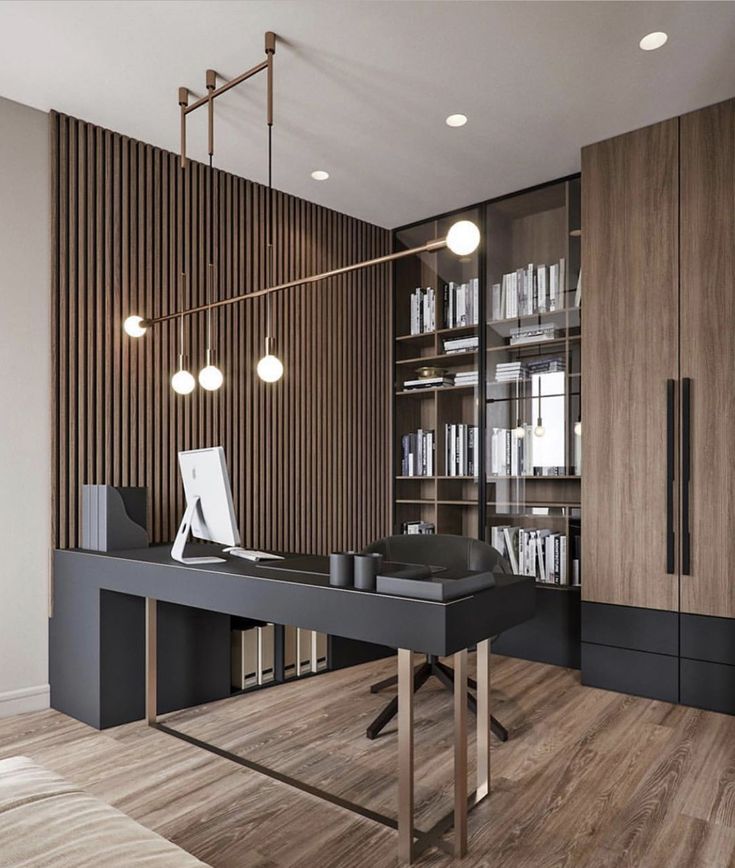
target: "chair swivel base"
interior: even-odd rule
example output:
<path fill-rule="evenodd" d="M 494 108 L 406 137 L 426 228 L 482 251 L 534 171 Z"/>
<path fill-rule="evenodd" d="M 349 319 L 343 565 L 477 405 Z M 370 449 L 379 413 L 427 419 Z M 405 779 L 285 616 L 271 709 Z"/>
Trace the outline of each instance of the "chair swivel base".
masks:
<path fill-rule="evenodd" d="M 418 691 L 431 676 L 436 677 L 449 691 L 454 689 L 454 673 L 452 669 L 439 661 L 436 657 L 432 655 L 414 671 L 414 693 Z M 398 699 L 396 695 L 367 727 L 366 734 L 369 739 L 376 739 L 385 727 L 398 712 Z M 491 730 L 499 740 L 504 742 L 508 740 L 508 731 L 495 717 L 491 715 Z M 372 693 L 377 693 L 383 689 L 397 684 L 397 676 L 392 676 L 372 685 L 370 689 Z M 468 706 L 472 712 L 476 714 L 476 699 L 468 692 Z M 468 677 L 468 687 L 476 690 L 478 684 L 472 679 Z"/>

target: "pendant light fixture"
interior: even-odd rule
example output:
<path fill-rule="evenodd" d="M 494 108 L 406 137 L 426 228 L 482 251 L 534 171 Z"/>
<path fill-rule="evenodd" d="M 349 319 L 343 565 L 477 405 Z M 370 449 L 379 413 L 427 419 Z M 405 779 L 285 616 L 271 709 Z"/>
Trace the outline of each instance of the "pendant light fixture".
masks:
<path fill-rule="evenodd" d="M 179 314 L 179 342 L 178 369 L 171 378 L 171 387 L 177 394 L 184 395 L 190 394 L 194 390 L 196 382 L 193 376 L 187 369 L 188 362 L 184 347 L 184 316 Z M 188 181 L 186 174 L 182 168 L 183 200 L 183 261 L 180 281 L 181 291 L 181 298 L 186 302 L 187 290 L 188 236 L 188 222 L 187 217 L 189 196 Z"/>
<path fill-rule="evenodd" d="M 265 59 L 239 75 L 217 87 L 214 71 L 207 72 L 207 94 L 189 104 L 189 90 L 185 87 L 179 88 L 181 159 L 182 170 L 187 167 L 186 142 L 186 128 L 187 116 L 205 105 L 209 106 L 210 126 L 210 184 L 212 171 L 213 103 L 216 98 L 263 71 L 267 72 L 268 177 L 266 286 L 217 299 L 208 296 L 207 303 L 157 317 L 128 316 L 123 325 L 125 333 L 132 338 L 141 338 L 150 327 L 177 318 L 183 323 L 183 318 L 206 312 L 208 317 L 219 307 L 253 301 L 265 296 L 267 304 L 266 319 L 265 355 L 258 362 L 257 373 L 265 382 L 277 382 L 283 374 L 283 364 L 276 355 L 271 319 L 271 296 L 298 287 L 302 288 L 321 281 L 365 268 L 381 265 L 403 258 L 428 253 L 434 253 L 446 248 L 460 257 L 469 256 L 478 248 L 481 238 L 479 228 L 470 220 L 460 220 L 451 226 L 446 236 L 429 241 L 419 246 L 376 257 L 372 259 L 342 266 L 319 274 L 307 276 L 274 285 L 273 254 L 272 160 L 273 94 L 273 66 L 276 47 L 276 34 L 270 31 L 265 34 Z M 206 365 L 200 373 L 200 382 L 203 388 L 216 389 L 222 384 L 222 373 L 214 364 L 211 337 L 211 320 L 208 320 Z M 175 377 L 184 372 L 193 380 L 183 366 L 183 324 L 181 334 L 180 370 Z M 210 256 L 210 289 L 214 291 L 213 260 Z M 189 382 L 187 378 L 181 377 L 176 382 Z"/>
<path fill-rule="evenodd" d="M 196 382 L 192 374 L 187 370 L 186 365 L 187 361 L 184 351 L 184 316 L 179 317 L 179 343 L 178 370 L 173 375 L 171 379 L 171 387 L 177 394 L 184 395 L 190 394 L 195 388 Z M 182 283 L 186 276 L 182 274 Z"/>
<path fill-rule="evenodd" d="M 208 207 L 209 221 L 208 244 L 207 289 L 207 302 L 211 304 L 215 286 L 214 259 L 214 223 L 213 190 L 214 181 L 213 162 L 214 145 L 213 140 L 213 103 L 212 94 L 216 85 L 216 72 L 211 69 L 207 71 L 206 83 L 209 99 L 209 128 L 208 143 L 209 161 L 208 184 Z M 207 308 L 207 343 L 205 361 L 205 366 L 200 371 L 198 376 L 199 384 L 207 391 L 216 391 L 223 385 L 223 372 L 213 363 L 212 336 L 212 307 Z"/>
<path fill-rule="evenodd" d="M 273 124 L 272 101 L 272 62 L 268 68 L 268 91 L 269 95 L 267 115 L 268 153 L 268 185 L 266 203 L 266 231 L 267 239 L 266 262 L 266 288 L 270 290 L 273 280 L 274 263 L 273 256 L 273 199 L 272 176 L 272 132 Z M 262 382 L 273 383 L 279 381 L 283 374 L 283 364 L 275 354 L 275 342 L 271 333 L 271 293 L 266 294 L 266 323 L 265 354 L 259 361 L 257 365 L 257 373 Z"/>
<path fill-rule="evenodd" d="M 516 378 L 516 425 L 513 432 L 517 439 L 523 439 L 526 432 L 522 422 L 521 415 L 520 381 Z"/>
<path fill-rule="evenodd" d="M 537 424 L 534 430 L 535 437 L 543 437 L 545 434 L 545 427 L 544 429 L 541 413 L 541 380 L 539 376 L 538 385 L 538 411 Z"/>

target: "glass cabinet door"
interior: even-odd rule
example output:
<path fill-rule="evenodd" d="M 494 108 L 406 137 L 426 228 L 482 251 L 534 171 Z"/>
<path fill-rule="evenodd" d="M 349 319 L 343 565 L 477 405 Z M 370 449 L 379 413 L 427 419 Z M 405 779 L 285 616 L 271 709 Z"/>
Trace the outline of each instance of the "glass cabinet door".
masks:
<path fill-rule="evenodd" d="M 580 392 L 581 280 L 579 254 L 579 180 L 561 182 L 486 205 L 487 284 L 485 337 L 486 403 L 485 500 L 485 538 L 508 558 L 515 572 L 532 576 L 545 585 L 567 587 L 580 584 L 579 558 L 581 443 Z"/>

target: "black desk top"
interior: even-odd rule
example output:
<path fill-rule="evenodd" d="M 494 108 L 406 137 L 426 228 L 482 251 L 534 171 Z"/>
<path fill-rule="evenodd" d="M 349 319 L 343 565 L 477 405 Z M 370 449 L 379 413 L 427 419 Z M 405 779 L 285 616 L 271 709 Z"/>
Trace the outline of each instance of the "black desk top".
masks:
<path fill-rule="evenodd" d="M 221 564 L 184 565 L 170 558 L 170 546 L 154 546 L 145 549 L 113 552 L 57 550 L 55 556 L 54 582 L 78 582 L 94 591 L 115 591 L 259 620 L 300 627 L 334 635 L 443 656 L 471 646 L 534 616 L 535 586 L 533 578 L 497 574 L 495 587 L 449 602 L 424 601 L 331 586 L 325 573 L 280 569 L 233 557 Z M 221 546 L 196 545 L 196 554 L 221 556 Z"/>

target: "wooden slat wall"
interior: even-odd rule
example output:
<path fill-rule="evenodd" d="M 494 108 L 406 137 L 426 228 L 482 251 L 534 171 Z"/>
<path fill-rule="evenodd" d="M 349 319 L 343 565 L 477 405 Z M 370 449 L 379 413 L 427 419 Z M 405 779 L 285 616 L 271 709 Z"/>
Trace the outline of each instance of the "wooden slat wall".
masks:
<path fill-rule="evenodd" d="M 183 178 L 176 155 L 52 111 L 51 115 L 54 348 L 54 538 L 58 547 L 75 547 L 80 541 L 82 483 L 148 486 L 150 529 L 154 543 L 172 540 L 184 506 L 176 459 L 177 450 L 223 444 L 226 451 L 243 542 L 248 546 L 320 553 L 363 545 L 390 532 L 390 267 L 374 268 L 280 295 L 272 308 L 278 351 L 285 365 L 284 379 L 277 385 L 262 384 L 255 371 L 266 331 L 264 300 L 222 308 L 214 317 L 215 346 L 226 384 L 213 396 L 198 387 L 191 396 L 175 396 L 168 382 L 177 362 L 177 324 L 160 324 L 138 341 L 123 335 L 122 322 L 129 313 L 157 316 L 206 300 L 207 169 L 193 161 Z M 280 281 L 387 253 L 392 245 L 389 231 L 279 192 L 275 195 L 275 279 Z M 214 217 L 217 291 L 222 298 L 265 285 L 264 229 L 265 189 L 259 185 L 217 170 Z M 190 367 L 195 375 L 204 362 L 206 320 L 203 316 L 185 321 Z M 187 298 L 182 298 L 178 276 L 182 270 L 187 229 Z"/>

